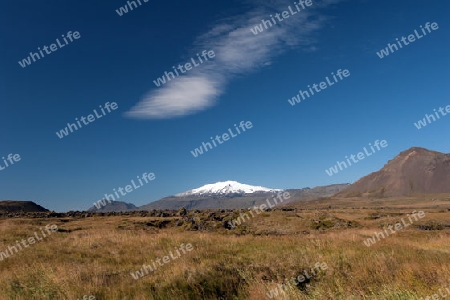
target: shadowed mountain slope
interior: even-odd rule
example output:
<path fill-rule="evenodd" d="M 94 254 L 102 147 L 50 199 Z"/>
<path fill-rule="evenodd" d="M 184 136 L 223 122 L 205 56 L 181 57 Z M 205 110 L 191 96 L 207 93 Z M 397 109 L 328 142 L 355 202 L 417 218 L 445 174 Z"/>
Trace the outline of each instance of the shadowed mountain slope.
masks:
<path fill-rule="evenodd" d="M 7 200 L 3 201 L 0 201 L 0 213 L 6 213 L 25 212 L 45 212 L 49 211 L 49 210 L 31 201 L 22 201 Z"/>

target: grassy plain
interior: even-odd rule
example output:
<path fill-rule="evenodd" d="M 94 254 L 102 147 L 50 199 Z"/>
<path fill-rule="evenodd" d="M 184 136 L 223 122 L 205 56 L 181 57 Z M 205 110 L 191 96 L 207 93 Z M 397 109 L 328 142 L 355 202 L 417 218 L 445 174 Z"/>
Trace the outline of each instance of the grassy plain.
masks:
<path fill-rule="evenodd" d="M 307 283 L 291 287 L 274 299 L 420 299 L 450 285 L 450 197 L 442 195 L 404 199 L 375 200 L 349 199 L 324 199 L 291 204 L 289 209 L 260 213 L 233 230 L 224 228 L 223 223 L 237 216 L 238 212 L 225 214 L 189 211 L 185 217 L 158 218 L 118 216 L 82 218 L 59 218 L 37 219 L 12 218 L 0 220 L 0 252 L 17 241 L 32 236 L 47 224 L 57 224 L 59 231 L 5 259 L 0 262 L 0 299 L 82 299 L 83 295 L 93 295 L 98 299 L 250 299 L 254 300 L 269 299 L 267 293 L 281 284 L 311 268 L 317 262 L 326 262 L 328 269 L 314 277 Z M 423 210 L 427 214 L 424 218 L 369 247 L 362 242 L 386 226 L 399 222 L 414 210 Z M 195 249 L 136 280 L 130 275 L 155 259 L 163 257 L 180 244 L 191 243 Z"/>

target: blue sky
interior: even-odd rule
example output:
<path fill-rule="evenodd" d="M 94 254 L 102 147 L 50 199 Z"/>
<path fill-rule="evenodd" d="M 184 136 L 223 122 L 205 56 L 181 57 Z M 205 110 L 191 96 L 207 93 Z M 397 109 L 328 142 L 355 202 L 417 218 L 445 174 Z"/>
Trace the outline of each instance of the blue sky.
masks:
<path fill-rule="evenodd" d="M 249 29 L 276 12 L 286 10 L 295 1 L 150 1 L 122 16 L 115 13 L 126 1 L 43 1 L 16 0 L 0 4 L 1 65 L 0 94 L 2 115 L 0 119 L 0 155 L 20 154 L 20 161 L 0 172 L 0 199 L 32 200 L 54 211 L 83 210 L 102 197 L 146 172 L 154 172 L 156 179 L 119 199 L 141 205 L 209 183 L 227 180 L 276 188 L 299 188 L 354 181 L 380 168 L 401 151 L 416 145 L 449 154 L 448 134 L 450 115 L 419 130 L 412 124 L 440 107 L 450 106 L 449 64 L 449 2 L 444 0 L 422 1 L 314 1 L 312 6 L 255 36 Z M 203 50 L 215 50 L 216 57 L 161 87 L 156 87 L 152 82 L 176 65 L 183 64 Z M 347 155 L 355 154 L 378 139 L 388 141 L 388 147 L 359 163 L 331 177 L 324 172 Z M 339 69 L 349 69 L 351 76 L 293 107 L 287 101 L 308 85 L 319 83 Z M 253 128 L 196 158 L 189 152 L 216 135 L 221 135 L 239 121 L 252 121 Z M 439 29 L 382 59 L 375 54 L 397 38 L 411 34 L 427 22 L 438 22 Z M 118 103 L 118 109 L 60 140 L 55 133 L 109 101 Z M 79 31 L 81 38 L 23 68 L 17 63 L 39 47 L 48 46 L 69 31 Z"/>

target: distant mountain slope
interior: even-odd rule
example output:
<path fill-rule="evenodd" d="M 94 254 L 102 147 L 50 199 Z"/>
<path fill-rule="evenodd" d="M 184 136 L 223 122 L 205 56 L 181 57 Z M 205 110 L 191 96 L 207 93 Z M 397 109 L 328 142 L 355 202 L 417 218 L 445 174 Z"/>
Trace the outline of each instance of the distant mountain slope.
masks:
<path fill-rule="evenodd" d="M 450 154 L 446 154 L 417 147 L 413 147 L 401 153 L 393 159 L 388 162 L 383 168 L 362 178 L 343 191 L 335 196 L 348 197 L 368 196 L 374 197 L 408 196 L 418 194 L 441 193 L 450 193 Z"/>
<path fill-rule="evenodd" d="M 106 205 L 102 205 L 100 206 L 102 207 L 98 208 L 95 206 L 90 207 L 87 211 L 94 212 L 100 212 L 127 211 L 138 210 L 138 207 L 133 204 L 120 201 L 114 201 L 108 202 L 110 201 L 105 201 Z M 97 205 L 100 205 L 98 202 Z"/>
<path fill-rule="evenodd" d="M 335 194 L 339 192 L 344 190 L 350 186 L 350 184 L 346 183 L 344 184 L 336 184 L 325 186 L 319 186 L 314 188 L 294 189 L 288 190 L 291 194 L 293 198 L 301 198 L 299 199 L 308 198 L 312 198 L 327 197 Z"/>
<path fill-rule="evenodd" d="M 24 212 L 45 212 L 49 211 L 49 210 L 31 201 L 22 201 L 6 200 L 4 201 L 0 201 L 0 213 Z"/>
<path fill-rule="evenodd" d="M 208 193 L 188 194 L 185 196 L 170 196 L 143 206 L 139 207 L 140 210 L 163 209 L 167 209 L 176 210 L 182 207 L 189 209 L 231 209 L 248 208 L 255 205 L 266 203 L 266 199 L 272 199 L 272 195 L 276 195 L 283 190 L 269 189 L 270 191 L 245 192 L 235 193 L 231 192 L 225 193 L 222 191 L 216 191 L 216 193 Z M 284 190 L 290 193 L 291 198 L 283 202 L 283 204 L 307 198 L 322 197 L 330 196 L 348 187 L 348 184 L 337 184 L 332 186 L 298 189 L 292 189 Z"/>

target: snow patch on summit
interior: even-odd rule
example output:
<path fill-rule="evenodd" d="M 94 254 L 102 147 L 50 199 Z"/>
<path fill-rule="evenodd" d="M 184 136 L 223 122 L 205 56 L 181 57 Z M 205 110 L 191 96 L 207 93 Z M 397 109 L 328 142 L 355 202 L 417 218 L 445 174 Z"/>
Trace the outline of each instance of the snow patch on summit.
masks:
<path fill-rule="evenodd" d="M 205 185 L 201 187 L 194 189 L 181 193 L 175 195 L 176 197 L 180 197 L 193 195 L 214 194 L 225 194 L 240 193 L 244 193 L 249 194 L 247 193 L 266 192 L 274 192 L 283 191 L 280 189 L 272 189 L 260 186 L 255 186 L 244 184 L 234 181 L 225 181 L 223 182 L 219 182 Z"/>

